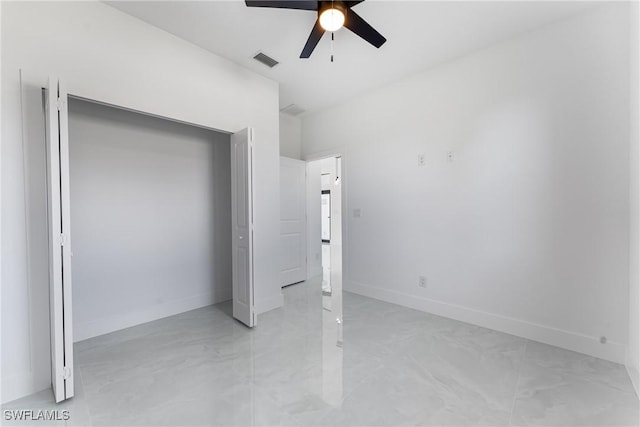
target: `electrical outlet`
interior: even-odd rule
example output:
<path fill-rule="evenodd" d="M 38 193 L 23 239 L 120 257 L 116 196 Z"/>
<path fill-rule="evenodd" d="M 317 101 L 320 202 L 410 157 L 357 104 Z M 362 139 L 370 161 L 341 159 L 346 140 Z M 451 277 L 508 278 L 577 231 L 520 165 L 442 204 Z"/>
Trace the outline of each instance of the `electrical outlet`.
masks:
<path fill-rule="evenodd" d="M 426 283 L 427 281 L 425 276 L 419 276 L 418 281 L 418 286 L 422 288 L 426 288 Z"/>
<path fill-rule="evenodd" d="M 418 166 L 424 166 L 425 164 L 425 155 L 423 154 L 419 154 L 418 157 Z"/>

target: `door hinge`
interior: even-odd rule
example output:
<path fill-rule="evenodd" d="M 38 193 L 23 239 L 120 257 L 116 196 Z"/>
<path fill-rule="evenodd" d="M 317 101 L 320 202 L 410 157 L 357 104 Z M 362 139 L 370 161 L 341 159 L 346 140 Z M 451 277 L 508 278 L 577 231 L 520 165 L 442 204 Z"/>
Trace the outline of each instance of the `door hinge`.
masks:
<path fill-rule="evenodd" d="M 72 371 L 71 368 L 65 366 L 63 369 L 63 379 L 66 380 L 70 379 L 72 375 Z"/>
<path fill-rule="evenodd" d="M 60 234 L 60 246 L 65 246 L 66 241 L 66 237 L 65 234 Z"/>
<path fill-rule="evenodd" d="M 58 111 L 62 111 L 66 106 L 66 100 L 63 98 L 59 98 L 61 97 L 57 98 L 57 107 Z"/>

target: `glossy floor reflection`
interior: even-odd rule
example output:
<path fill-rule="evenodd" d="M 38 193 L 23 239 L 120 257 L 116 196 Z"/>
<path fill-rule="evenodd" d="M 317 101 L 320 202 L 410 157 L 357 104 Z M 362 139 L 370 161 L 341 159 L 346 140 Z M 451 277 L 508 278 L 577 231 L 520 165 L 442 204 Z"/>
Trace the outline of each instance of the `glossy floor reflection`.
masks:
<path fill-rule="evenodd" d="M 622 366 L 493 331 L 344 292 L 343 335 L 339 337 L 335 315 L 324 307 L 320 279 L 284 288 L 286 307 L 260 316 L 257 329 L 251 331 L 230 318 L 230 303 L 215 305 L 81 342 L 76 345 L 76 397 L 56 408 L 50 390 L 4 405 L 3 409 L 69 408 L 71 417 L 67 425 L 125 426 L 166 425 L 327 425 L 371 426 L 394 425 L 477 425 L 638 426 L 638 401 Z"/>

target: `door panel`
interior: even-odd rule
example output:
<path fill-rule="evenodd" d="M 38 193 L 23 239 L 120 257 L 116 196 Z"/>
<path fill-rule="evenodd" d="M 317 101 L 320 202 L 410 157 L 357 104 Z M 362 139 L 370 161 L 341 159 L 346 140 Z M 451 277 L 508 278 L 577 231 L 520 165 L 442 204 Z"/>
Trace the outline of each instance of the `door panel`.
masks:
<path fill-rule="evenodd" d="M 233 317 L 252 328 L 256 323 L 254 293 L 253 260 L 253 213 L 252 208 L 253 186 L 253 132 L 250 128 L 231 135 L 232 215 L 232 246 L 233 280 Z"/>
<path fill-rule="evenodd" d="M 73 336 L 72 313 L 72 278 L 71 259 L 72 255 L 70 201 L 70 167 L 68 123 L 67 92 L 63 81 L 59 81 L 59 98 L 63 100 L 59 113 L 60 151 L 60 175 L 62 231 L 64 236 L 62 250 L 63 303 L 63 314 L 65 349 L 65 369 L 73 370 Z M 74 395 L 74 383 L 70 377 L 65 383 L 65 393 L 67 399 Z"/>
<path fill-rule="evenodd" d="M 306 248 L 306 163 L 298 160 L 280 157 L 280 214 L 281 280 L 281 287 L 305 280 L 307 267 Z"/>
<path fill-rule="evenodd" d="M 73 359 L 71 263 L 70 213 L 69 163 L 67 95 L 64 85 L 55 78 L 50 76 L 45 101 L 45 112 L 48 206 L 49 253 L 50 309 L 52 378 L 52 385 L 56 402 L 70 398 L 74 395 L 73 378 Z"/>

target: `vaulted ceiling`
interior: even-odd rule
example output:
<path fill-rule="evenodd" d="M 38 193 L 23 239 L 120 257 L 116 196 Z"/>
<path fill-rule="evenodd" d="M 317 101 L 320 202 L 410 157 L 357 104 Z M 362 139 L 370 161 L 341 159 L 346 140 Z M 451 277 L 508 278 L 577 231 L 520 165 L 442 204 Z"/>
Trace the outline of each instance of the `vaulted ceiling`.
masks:
<path fill-rule="evenodd" d="M 389 40 L 378 50 L 344 28 L 336 31 L 333 49 L 335 61 L 330 63 L 331 46 L 329 33 L 325 35 L 309 59 L 300 59 L 299 55 L 315 22 L 316 13 L 312 11 L 246 7 L 243 0 L 224 1 L 142 1 L 106 2 L 111 6 L 274 80 L 280 83 L 280 108 L 295 104 L 307 111 L 315 111 L 341 102 L 349 98 L 433 66 L 581 12 L 598 4 L 593 2 L 569 1 L 564 2 L 552 1 L 384 1 L 368 0 L 355 6 L 354 10 Z M 271 69 L 251 58 L 260 50 L 281 63 Z"/>

